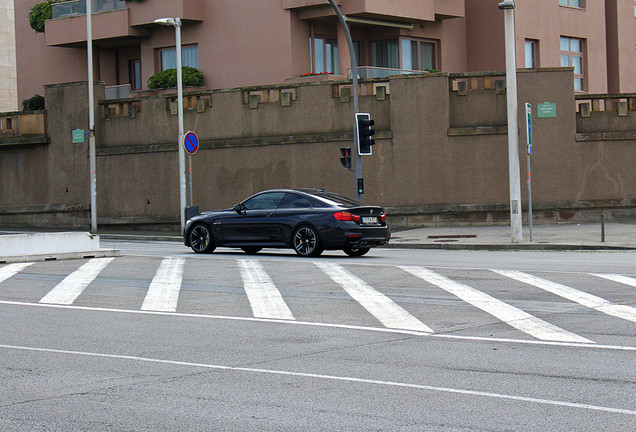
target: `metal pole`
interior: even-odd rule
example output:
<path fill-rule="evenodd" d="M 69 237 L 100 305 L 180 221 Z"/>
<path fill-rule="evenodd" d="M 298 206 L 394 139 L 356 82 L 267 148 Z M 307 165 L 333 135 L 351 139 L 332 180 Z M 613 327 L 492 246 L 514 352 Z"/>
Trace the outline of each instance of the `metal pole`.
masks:
<path fill-rule="evenodd" d="M 359 109 L 358 98 L 357 60 L 355 55 L 355 51 L 352 39 L 344 16 L 334 0 L 328 0 L 334 10 L 343 29 L 348 46 L 351 61 L 353 94 L 354 118 Z M 362 202 L 362 196 L 358 190 L 358 179 L 362 178 L 362 174 L 361 157 L 354 137 L 354 160 L 355 186 L 355 196 L 357 201 Z M 357 121 L 354 120 L 354 136 L 357 136 Z"/>
<path fill-rule="evenodd" d="M 601 242 L 605 243 L 605 214 L 601 214 Z"/>
<path fill-rule="evenodd" d="M 510 1 L 499 3 L 500 8 L 504 9 L 505 30 L 507 101 L 508 135 L 509 179 L 510 201 L 511 231 L 513 243 L 523 242 L 522 229 L 521 200 L 520 174 L 518 142 L 518 119 L 515 45 L 514 8 L 514 2 Z"/>
<path fill-rule="evenodd" d="M 526 154 L 527 164 L 527 177 L 528 199 L 528 210 L 529 230 L 530 242 L 533 242 L 532 199 L 532 188 L 531 165 L 530 159 L 533 152 L 532 129 L 532 117 L 531 119 L 532 112 L 530 103 L 526 103 L 526 110 L 527 132 L 527 150 Z"/>
<path fill-rule="evenodd" d="M 176 47 L 177 71 L 177 87 L 178 121 L 179 125 L 178 140 L 179 164 L 180 206 L 180 216 L 181 232 L 183 232 L 185 227 L 186 188 L 185 150 L 183 144 L 184 133 L 183 116 L 183 100 L 182 77 L 182 64 L 181 41 L 181 21 L 179 17 L 175 17 Z"/>
<path fill-rule="evenodd" d="M 533 216 L 532 207 L 532 193 L 531 172 L 530 155 L 528 152 L 527 159 L 527 173 L 528 177 L 527 181 L 528 191 L 528 208 L 529 230 L 529 241 L 533 243 L 533 229 L 532 214 Z"/>
<path fill-rule="evenodd" d="M 90 180 L 90 196 L 91 226 L 91 230 L 94 234 L 97 230 L 97 193 L 96 170 L 96 154 L 95 133 L 94 128 L 95 124 L 94 107 L 94 94 L 93 61 L 92 38 L 92 0 L 86 0 L 87 34 L 88 69 L 89 121 L 89 158 Z"/>
<path fill-rule="evenodd" d="M 192 158 L 190 154 L 188 155 L 189 175 L 189 191 L 190 205 L 192 208 L 193 204 L 193 200 L 192 183 Z"/>

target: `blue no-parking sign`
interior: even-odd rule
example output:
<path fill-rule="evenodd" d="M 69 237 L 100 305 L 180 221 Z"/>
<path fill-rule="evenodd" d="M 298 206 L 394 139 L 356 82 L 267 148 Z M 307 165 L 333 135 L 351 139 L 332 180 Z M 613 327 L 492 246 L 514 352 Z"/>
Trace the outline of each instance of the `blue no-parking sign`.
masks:
<path fill-rule="evenodd" d="M 184 140 L 183 144 L 186 152 L 191 155 L 196 153 L 199 147 L 199 141 L 197 136 L 193 131 L 188 131 L 184 136 Z"/>

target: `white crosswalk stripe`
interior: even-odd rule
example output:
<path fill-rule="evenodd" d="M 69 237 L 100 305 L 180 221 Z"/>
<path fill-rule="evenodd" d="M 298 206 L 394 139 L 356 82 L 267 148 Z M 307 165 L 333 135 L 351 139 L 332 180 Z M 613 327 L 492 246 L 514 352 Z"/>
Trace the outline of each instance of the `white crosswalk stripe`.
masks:
<path fill-rule="evenodd" d="M 337 283 L 353 298 L 370 313 L 378 319 L 385 327 L 395 329 L 420 331 L 429 333 L 434 331 L 431 329 L 383 294 L 379 292 L 351 273 L 338 264 L 322 263 L 316 263 L 317 266 L 335 282 Z"/>
<path fill-rule="evenodd" d="M 69 275 L 40 300 L 40 303 L 59 304 L 71 305 L 84 290 L 99 274 L 114 258 L 94 258 Z"/>
<path fill-rule="evenodd" d="M 539 288 L 582 305 L 610 315 L 631 321 L 636 323 L 636 308 L 624 305 L 617 305 L 613 304 L 607 300 L 579 290 L 525 273 L 517 271 L 503 270 L 491 270 L 499 274 Z"/>
<path fill-rule="evenodd" d="M 589 340 L 539 319 L 530 314 L 467 285 L 452 280 L 425 268 L 414 266 L 400 266 L 399 268 L 436 286 L 450 293 L 497 318 L 509 325 L 541 340 L 552 341 L 594 343 Z"/>
<path fill-rule="evenodd" d="M 176 311 L 185 263 L 185 258 L 179 257 L 167 257 L 161 263 L 150 285 L 141 308 L 142 310 L 172 312 Z"/>
<path fill-rule="evenodd" d="M 614 274 L 609 274 L 591 273 L 591 275 L 608 280 L 609 280 L 634 287 L 636 287 L 636 278 L 634 278 L 622 275 Z"/>
<path fill-rule="evenodd" d="M 10 264 L 3 266 L 0 270 L 0 283 L 10 278 L 16 274 L 22 271 L 34 263 L 28 262 L 30 263 L 18 263 Z"/>
<path fill-rule="evenodd" d="M 244 288 L 253 312 L 255 318 L 267 318 L 293 320 L 295 319 L 291 311 L 285 302 L 280 292 L 262 266 L 259 261 L 249 260 L 237 260 L 239 265 L 244 284 Z"/>

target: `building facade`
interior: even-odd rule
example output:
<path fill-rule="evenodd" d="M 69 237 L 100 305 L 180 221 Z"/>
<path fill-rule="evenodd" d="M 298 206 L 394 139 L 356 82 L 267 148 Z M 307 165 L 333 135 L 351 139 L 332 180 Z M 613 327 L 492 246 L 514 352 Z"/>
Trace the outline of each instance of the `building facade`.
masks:
<path fill-rule="evenodd" d="M 16 45 L 14 21 L 14 7 L 13 0 L 0 0 L 0 100 L 0 112 L 14 111 L 18 111 L 17 75 L 16 66 Z"/>
<path fill-rule="evenodd" d="M 203 73 L 205 88 L 212 89 L 279 83 L 305 75 L 327 73 L 343 78 L 348 76 L 351 65 L 348 45 L 328 0 L 93 0 L 92 36 L 94 47 L 95 80 L 105 81 L 107 86 L 123 86 L 124 91 L 146 89 L 148 78 L 161 70 L 175 66 L 175 30 L 155 23 L 156 18 L 180 16 L 184 65 L 194 66 Z M 505 64 L 503 12 L 498 9 L 499 0 L 337 0 L 347 18 L 361 77 L 374 77 L 425 70 L 456 72 L 504 70 Z M 517 66 L 521 68 L 570 66 L 574 68 L 574 84 L 576 92 L 599 93 L 636 92 L 636 0 L 517 0 L 515 9 Z M 63 1 L 53 5 L 53 18 L 46 21 L 44 33 L 36 33 L 29 25 L 27 14 L 40 0 L 15 1 L 16 14 L 18 95 L 21 100 L 42 92 L 45 84 L 86 80 L 87 69 L 85 0 Z"/>

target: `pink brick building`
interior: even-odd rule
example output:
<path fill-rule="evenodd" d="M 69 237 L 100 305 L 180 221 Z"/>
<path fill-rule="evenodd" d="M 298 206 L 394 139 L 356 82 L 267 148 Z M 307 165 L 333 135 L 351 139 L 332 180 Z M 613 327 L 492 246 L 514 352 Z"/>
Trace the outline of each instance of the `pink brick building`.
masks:
<path fill-rule="evenodd" d="M 175 33 L 172 28 L 153 24 L 156 18 L 179 16 L 182 20 L 183 64 L 197 67 L 203 74 L 205 87 L 210 89 L 278 83 L 309 73 L 328 72 L 346 78 L 350 65 L 348 48 L 334 13 L 327 0 L 93 0 L 93 27 L 95 78 L 111 86 L 124 85 L 124 91 L 145 89 L 148 78 L 162 69 L 175 66 Z M 430 69 L 451 72 L 501 70 L 505 69 L 503 12 L 498 9 L 498 0 L 338 0 L 353 37 L 361 76 L 374 76 Z M 521 68 L 571 66 L 575 69 L 574 85 L 577 91 L 593 93 L 636 93 L 636 0 L 517 0 L 515 10 L 517 66 Z M 42 93 L 44 84 L 87 80 L 86 23 L 84 0 L 64 2 L 54 5 L 54 17 L 46 22 L 45 33 L 36 33 L 30 28 L 27 16 L 32 7 L 42 0 L 21 0 L 15 2 L 17 54 L 18 100 Z"/>

